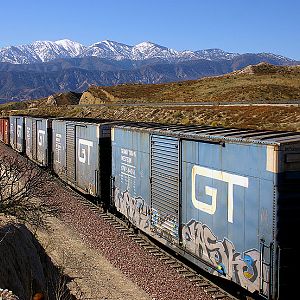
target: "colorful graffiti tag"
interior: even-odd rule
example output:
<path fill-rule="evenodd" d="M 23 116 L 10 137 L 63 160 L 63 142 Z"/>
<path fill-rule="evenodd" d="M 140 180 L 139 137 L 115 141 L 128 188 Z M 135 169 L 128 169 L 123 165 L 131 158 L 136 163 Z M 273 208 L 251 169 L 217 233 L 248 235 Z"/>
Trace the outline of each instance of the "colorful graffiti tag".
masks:
<path fill-rule="evenodd" d="M 225 275 L 227 279 L 233 280 L 235 282 L 246 288 L 251 292 L 259 290 L 260 264 L 260 255 L 259 251 L 255 249 L 251 249 L 241 253 L 236 250 L 234 244 L 226 238 L 219 240 L 213 233 L 209 227 L 195 220 L 191 220 L 182 227 L 182 236 L 183 244 L 186 249 L 211 265 L 215 267 L 214 273 L 215 275 L 220 274 Z M 263 271 L 264 276 L 266 276 L 268 271 L 266 266 Z M 266 285 L 264 288 L 268 288 Z"/>

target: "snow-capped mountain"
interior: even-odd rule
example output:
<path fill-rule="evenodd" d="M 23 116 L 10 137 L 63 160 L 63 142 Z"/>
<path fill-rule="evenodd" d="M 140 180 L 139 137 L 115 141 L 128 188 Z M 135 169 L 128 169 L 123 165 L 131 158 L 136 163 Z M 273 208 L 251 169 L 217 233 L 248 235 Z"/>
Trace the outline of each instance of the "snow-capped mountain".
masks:
<path fill-rule="evenodd" d="M 54 41 L 56 42 L 48 41 L 37 41 L 31 44 L 25 45 L 16 46 L 12 46 L 0 49 L 0 62 L 7 62 L 15 64 L 28 64 L 42 62 L 46 62 L 54 60 L 60 58 L 67 58 L 76 57 L 85 51 L 86 47 L 76 42 L 70 40 L 64 39 L 65 40 Z"/>
<path fill-rule="evenodd" d="M 270 53 L 249 53 L 243 54 L 226 52 L 220 49 L 210 49 L 194 51 L 189 50 L 179 51 L 155 44 L 151 42 L 143 42 L 132 46 L 108 40 L 96 43 L 90 46 L 86 46 L 70 40 L 65 39 L 57 41 L 39 41 L 26 45 L 8 47 L 0 49 L 0 98 L 12 100 L 29 99 L 45 97 L 54 93 L 67 91 L 71 90 L 81 92 L 87 89 L 89 85 L 114 85 L 126 83 L 158 83 L 175 81 L 197 79 L 208 76 L 217 76 L 241 69 L 247 66 L 264 62 L 275 65 L 296 65 L 300 62 L 281 56 Z"/>
<path fill-rule="evenodd" d="M 183 51 L 179 51 L 155 44 L 151 42 L 143 42 L 133 46 L 107 40 L 99 42 L 87 47 L 77 42 L 66 39 L 53 42 L 51 41 L 38 41 L 31 44 L 18 46 L 12 46 L 0 49 L 0 62 L 6 62 L 14 64 L 28 64 L 44 62 L 48 62 L 60 58 L 71 58 L 96 57 L 100 58 L 120 61 L 125 60 L 140 61 L 151 60 L 160 60 L 165 62 L 174 63 L 200 59 L 212 61 L 231 60 L 242 55 L 238 53 L 232 53 L 226 52 L 220 49 L 210 49 L 194 51 L 189 50 Z M 282 56 L 269 53 L 255 54 L 261 55 L 284 62 L 290 62 L 294 60 Z"/>
<path fill-rule="evenodd" d="M 87 48 L 83 53 L 78 56 L 82 57 L 86 57 L 91 56 L 115 60 L 122 60 L 127 59 L 135 61 L 140 60 L 155 59 L 159 59 L 164 60 L 170 62 L 177 62 L 189 60 L 204 59 L 210 60 L 217 59 L 230 59 L 235 56 L 240 54 L 230 53 L 217 49 L 194 51 L 187 50 L 185 51 L 179 51 L 162 46 L 148 41 L 140 43 L 134 46 L 130 46 L 128 45 L 106 40 L 92 45 Z M 219 56 L 216 56 L 218 50 Z"/>

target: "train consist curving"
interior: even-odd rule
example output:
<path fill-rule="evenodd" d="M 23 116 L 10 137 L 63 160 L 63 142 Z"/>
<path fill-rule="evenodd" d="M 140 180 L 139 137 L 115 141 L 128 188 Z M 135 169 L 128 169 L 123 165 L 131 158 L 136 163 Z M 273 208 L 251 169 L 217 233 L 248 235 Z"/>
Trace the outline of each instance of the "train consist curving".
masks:
<path fill-rule="evenodd" d="M 211 273 L 234 282 L 251 292 L 267 299 L 285 299 L 297 290 L 298 252 L 297 226 L 300 220 L 300 134 L 295 132 L 279 132 L 238 129 L 230 129 L 202 126 L 190 126 L 164 125 L 145 123 L 113 122 L 96 120 L 60 119 L 35 118 L 24 116 L 15 116 L 0 119 L 0 140 L 28 157 L 40 165 L 49 167 L 63 180 L 84 193 L 91 195 L 124 215 L 133 225 L 160 242 L 171 248 L 190 261 Z"/>

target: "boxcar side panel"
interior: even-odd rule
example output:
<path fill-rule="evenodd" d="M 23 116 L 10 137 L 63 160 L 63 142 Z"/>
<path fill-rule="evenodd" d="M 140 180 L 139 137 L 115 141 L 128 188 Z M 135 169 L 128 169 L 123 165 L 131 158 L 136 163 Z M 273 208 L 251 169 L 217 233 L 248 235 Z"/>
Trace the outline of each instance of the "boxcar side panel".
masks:
<path fill-rule="evenodd" d="M 16 150 L 19 152 L 24 152 L 25 148 L 24 131 L 24 117 L 17 117 L 16 120 Z"/>
<path fill-rule="evenodd" d="M 3 140 L 5 144 L 9 144 L 9 139 L 10 141 L 9 134 L 9 120 L 8 118 L 4 120 L 4 129 L 3 127 L 4 136 Z"/>
<path fill-rule="evenodd" d="M 9 126 L 9 118 L 0 118 L 0 141 L 1 141 L 6 144 L 9 144 Z"/>
<path fill-rule="evenodd" d="M 33 148 L 32 127 L 32 123 L 35 121 L 30 117 L 25 117 L 25 136 L 26 150 L 26 154 L 28 158 L 33 159 Z"/>
<path fill-rule="evenodd" d="M 17 116 L 13 116 L 11 117 L 10 118 L 10 143 L 13 149 L 14 149 L 19 152 L 23 152 L 25 150 L 24 137 L 24 117 Z"/>
<path fill-rule="evenodd" d="M 83 191 L 94 196 L 98 195 L 97 194 L 97 181 L 99 170 L 99 125 L 95 124 L 83 124 L 79 125 L 75 125 L 76 131 L 75 135 L 76 137 L 76 148 L 75 152 L 76 158 L 76 185 Z"/>
<path fill-rule="evenodd" d="M 16 140 L 15 135 L 15 121 L 16 123 L 15 117 L 10 117 L 10 144 L 13 149 L 15 149 L 16 146 L 15 145 L 16 142 L 14 141 Z"/>
<path fill-rule="evenodd" d="M 10 126 L 9 128 L 9 119 L 6 119 L 4 122 L 4 143 L 9 144 L 10 137 L 9 134 L 10 136 L 9 132 L 10 134 L 9 130 Z"/>
<path fill-rule="evenodd" d="M 112 128 L 111 138 L 112 140 L 112 164 L 113 190 L 114 191 L 112 200 L 117 210 L 125 216 L 133 224 L 144 232 L 150 233 L 151 214 L 150 191 L 150 154 L 149 133 L 142 132 L 118 128 Z"/>
<path fill-rule="evenodd" d="M 4 119 L 0 118 L 0 141 L 2 141 L 3 143 L 4 139 L 4 125 L 3 127 L 4 123 Z"/>
<path fill-rule="evenodd" d="M 49 148 L 48 141 L 48 128 L 50 124 L 50 121 L 46 119 L 36 119 L 36 137 L 35 141 L 36 151 L 36 160 L 39 164 L 43 166 L 47 166 L 48 164 L 48 146 Z"/>
<path fill-rule="evenodd" d="M 234 281 L 252 292 L 260 290 L 260 276 L 267 276 L 267 269 L 260 270 L 260 240 L 263 239 L 268 246 L 273 240 L 273 221 L 274 173 L 267 170 L 268 152 L 265 145 L 251 144 L 223 144 L 182 140 L 182 243 L 186 250 L 206 263 L 211 267 L 211 272 L 216 275 L 222 275 L 226 278 Z M 264 260 L 270 260 L 267 254 Z M 265 290 L 269 287 L 265 285 Z"/>
<path fill-rule="evenodd" d="M 66 123 L 65 121 L 57 120 L 53 120 L 52 123 L 52 159 L 53 169 L 56 174 L 61 178 L 66 181 Z"/>

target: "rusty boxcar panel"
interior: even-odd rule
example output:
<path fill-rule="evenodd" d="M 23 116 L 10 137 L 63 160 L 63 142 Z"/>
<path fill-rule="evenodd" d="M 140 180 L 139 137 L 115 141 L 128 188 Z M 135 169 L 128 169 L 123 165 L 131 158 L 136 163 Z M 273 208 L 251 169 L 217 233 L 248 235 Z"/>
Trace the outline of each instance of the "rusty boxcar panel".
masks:
<path fill-rule="evenodd" d="M 20 116 L 10 116 L 10 144 L 12 148 L 21 153 L 25 151 L 25 147 L 24 130 L 24 117 Z"/>
<path fill-rule="evenodd" d="M 50 161 L 49 160 L 51 148 L 51 119 L 29 117 L 25 117 L 25 130 L 26 150 L 26 154 L 29 158 L 37 163 L 42 166 L 48 166 Z"/>
<path fill-rule="evenodd" d="M 9 138 L 9 128 L 10 130 L 9 123 L 9 118 L 0 118 L 0 141 L 1 141 L 6 144 L 9 144 L 10 139 Z"/>

